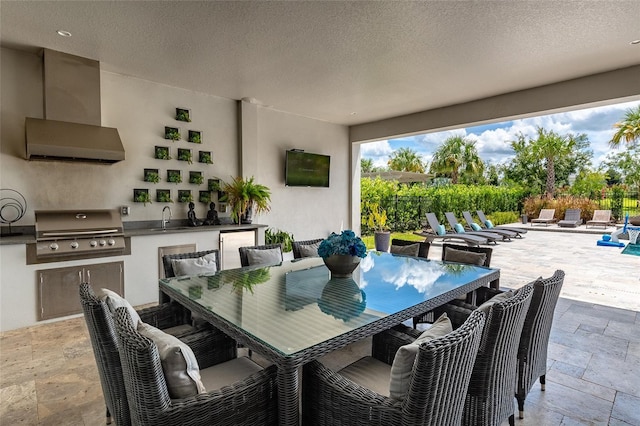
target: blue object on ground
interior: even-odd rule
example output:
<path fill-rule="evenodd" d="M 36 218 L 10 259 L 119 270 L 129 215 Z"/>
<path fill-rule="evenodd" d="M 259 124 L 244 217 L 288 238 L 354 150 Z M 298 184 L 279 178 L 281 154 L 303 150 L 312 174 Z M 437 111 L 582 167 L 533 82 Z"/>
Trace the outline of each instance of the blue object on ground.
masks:
<path fill-rule="evenodd" d="M 605 241 L 609 241 L 611 240 L 611 236 L 607 234 L 606 234 L 602 236 L 602 240 Z"/>
<path fill-rule="evenodd" d="M 624 247 L 625 245 L 624 243 L 608 241 L 598 240 L 597 243 L 598 246 L 604 246 L 619 247 Z"/>

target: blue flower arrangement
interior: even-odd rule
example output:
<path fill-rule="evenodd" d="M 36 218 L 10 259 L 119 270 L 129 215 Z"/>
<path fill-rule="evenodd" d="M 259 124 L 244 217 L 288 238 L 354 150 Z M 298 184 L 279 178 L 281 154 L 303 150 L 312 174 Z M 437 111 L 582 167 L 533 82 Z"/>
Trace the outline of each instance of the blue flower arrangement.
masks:
<path fill-rule="evenodd" d="M 347 255 L 356 256 L 362 258 L 366 257 L 367 253 L 366 247 L 363 241 L 351 230 L 343 230 L 340 234 L 332 233 L 326 239 L 322 241 L 318 249 L 318 255 L 324 259 L 333 255 Z"/>

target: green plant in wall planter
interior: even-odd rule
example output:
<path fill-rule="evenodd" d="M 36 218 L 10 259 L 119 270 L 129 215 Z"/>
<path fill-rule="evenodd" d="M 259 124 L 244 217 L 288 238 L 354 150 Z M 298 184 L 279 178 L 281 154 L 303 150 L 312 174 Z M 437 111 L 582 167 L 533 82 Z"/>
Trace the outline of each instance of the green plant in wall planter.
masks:
<path fill-rule="evenodd" d="M 169 154 L 169 149 L 168 147 L 156 146 L 155 149 L 155 158 L 158 159 L 165 160 L 169 160 L 172 158 Z"/>
<path fill-rule="evenodd" d="M 211 202 L 211 192 L 209 191 L 199 191 L 199 202 L 207 204 Z"/>
<path fill-rule="evenodd" d="M 192 202 L 193 198 L 192 194 L 190 190 L 179 190 L 178 193 L 178 202 L 185 203 Z"/>
<path fill-rule="evenodd" d="M 191 122 L 189 109 L 183 108 L 176 108 L 176 115 L 175 119 L 178 121 L 187 122 Z"/>
<path fill-rule="evenodd" d="M 151 200 L 147 189 L 134 189 L 134 202 L 141 202 L 145 204 L 146 206 L 146 203 L 151 203 Z"/>
<path fill-rule="evenodd" d="M 211 154 L 211 152 L 203 151 L 199 151 L 199 161 L 200 163 L 209 164 L 213 164 Z"/>
<path fill-rule="evenodd" d="M 265 244 L 280 244 L 282 248 L 283 252 L 290 252 L 292 249 L 292 243 L 294 239 L 293 235 L 281 230 L 269 228 L 265 230 Z"/>
<path fill-rule="evenodd" d="M 168 170 L 167 173 L 167 181 L 173 183 L 177 184 L 182 182 L 181 174 L 181 170 Z"/>
<path fill-rule="evenodd" d="M 162 190 L 158 189 L 156 192 L 156 198 L 157 202 L 166 203 L 173 203 L 173 201 L 170 196 L 170 190 Z"/>
<path fill-rule="evenodd" d="M 158 183 L 160 180 L 158 169 L 144 169 L 144 180 L 145 182 Z"/>
<path fill-rule="evenodd" d="M 188 132 L 188 141 L 192 143 L 200 144 L 202 143 L 201 136 L 202 136 L 200 131 L 190 130 Z"/>
<path fill-rule="evenodd" d="M 180 136 L 179 128 L 177 128 L 165 126 L 165 133 L 164 137 L 169 140 L 176 141 L 181 139 L 181 134 Z"/>
<path fill-rule="evenodd" d="M 192 164 L 192 154 L 190 149 L 186 149 L 178 148 L 178 160 L 182 161 L 186 161 L 189 163 L 187 164 Z"/>
<path fill-rule="evenodd" d="M 211 191 L 220 191 L 220 180 L 218 179 L 208 179 L 208 190 Z"/>
<path fill-rule="evenodd" d="M 202 172 L 195 171 L 191 171 L 190 173 L 189 171 L 189 181 L 191 184 L 195 184 L 199 185 L 203 183 L 204 179 L 202 173 Z"/>

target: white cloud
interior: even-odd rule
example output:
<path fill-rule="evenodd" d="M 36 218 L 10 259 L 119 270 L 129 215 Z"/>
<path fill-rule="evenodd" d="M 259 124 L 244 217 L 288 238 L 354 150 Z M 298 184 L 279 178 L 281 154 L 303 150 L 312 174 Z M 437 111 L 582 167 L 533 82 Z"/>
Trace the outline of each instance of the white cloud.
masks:
<path fill-rule="evenodd" d="M 486 130 L 479 134 L 469 133 L 467 129 L 459 129 L 442 132 L 425 134 L 399 140 L 393 140 L 394 146 L 406 144 L 414 149 L 429 163 L 432 158 L 432 154 L 445 139 L 451 136 L 460 135 L 476 141 L 476 146 L 482 159 L 494 164 L 508 162 L 514 155 L 509 142 L 516 140 L 519 134 L 523 134 L 527 139 L 536 137 L 538 127 L 554 131 L 562 135 L 570 133 L 576 135 L 585 133 L 590 141 L 590 147 L 594 153 L 593 164 L 597 166 L 612 150 L 608 144 L 614 132 L 613 125 L 623 118 L 625 111 L 640 104 L 639 101 L 618 104 L 516 120 L 506 123 L 501 127 Z M 387 140 L 362 145 L 362 158 L 371 158 L 376 166 L 386 166 L 389 156 L 393 151 L 391 144 Z"/>

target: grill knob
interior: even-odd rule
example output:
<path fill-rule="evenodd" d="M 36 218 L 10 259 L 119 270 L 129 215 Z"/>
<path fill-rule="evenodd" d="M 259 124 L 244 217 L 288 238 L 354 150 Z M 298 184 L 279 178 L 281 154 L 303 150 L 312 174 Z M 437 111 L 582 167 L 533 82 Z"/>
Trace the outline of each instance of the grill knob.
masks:
<path fill-rule="evenodd" d="M 97 245 L 97 241 L 93 240 L 91 241 L 89 242 L 91 243 L 89 243 L 91 247 L 96 247 Z"/>
<path fill-rule="evenodd" d="M 104 240 L 100 240 L 99 243 L 100 246 L 104 246 L 106 245 L 106 241 Z"/>
<path fill-rule="evenodd" d="M 49 246 L 50 249 L 54 251 L 59 249 L 59 245 L 56 243 L 51 243 Z"/>
<path fill-rule="evenodd" d="M 111 246 L 115 245 L 115 240 L 113 239 L 109 239 L 107 242 L 108 245 Z"/>
<path fill-rule="evenodd" d="M 79 246 L 78 242 L 74 242 L 76 241 L 70 243 L 70 247 L 73 249 L 77 249 Z"/>

